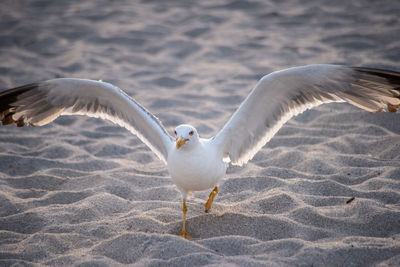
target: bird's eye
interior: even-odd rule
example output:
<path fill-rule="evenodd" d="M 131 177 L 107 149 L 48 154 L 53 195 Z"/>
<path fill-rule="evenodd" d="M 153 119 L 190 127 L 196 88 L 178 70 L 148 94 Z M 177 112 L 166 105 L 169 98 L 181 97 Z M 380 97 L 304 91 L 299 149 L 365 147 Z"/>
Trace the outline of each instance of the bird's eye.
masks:
<path fill-rule="evenodd" d="M 175 131 L 174 129 L 174 134 L 177 135 L 176 129 Z"/>
<path fill-rule="evenodd" d="M 190 133 L 188 134 L 192 136 L 194 133 L 193 129 L 192 131 L 188 132 Z"/>

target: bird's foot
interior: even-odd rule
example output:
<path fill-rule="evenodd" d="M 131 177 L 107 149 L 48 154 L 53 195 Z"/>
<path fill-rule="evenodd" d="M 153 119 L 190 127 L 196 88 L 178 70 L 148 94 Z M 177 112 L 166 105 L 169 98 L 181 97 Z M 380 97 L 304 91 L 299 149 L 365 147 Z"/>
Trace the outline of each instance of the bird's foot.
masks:
<path fill-rule="evenodd" d="M 218 186 L 216 186 L 210 194 L 208 199 L 204 206 L 205 208 L 205 212 L 208 213 L 211 209 L 213 201 L 215 197 L 218 193 Z"/>
<path fill-rule="evenodd" d="M 190 240 L 192 237 L 187 233 L 185 229 L 182 229 L 181 234 L 180 232 L 180 236 L 188 240 Z"/>
<path fill-rule="evenodd" d="M 186 199 L 183 199 L 183 205 L 182 207 L 183 215 L 182 232 L 181 230 L 180 236 L 184 238 L 189 240 L 190 238 L 191 240 L 191 236 L 187 234 L 186 229 L 186 214 L 188 210 L 186 203 Z"/>

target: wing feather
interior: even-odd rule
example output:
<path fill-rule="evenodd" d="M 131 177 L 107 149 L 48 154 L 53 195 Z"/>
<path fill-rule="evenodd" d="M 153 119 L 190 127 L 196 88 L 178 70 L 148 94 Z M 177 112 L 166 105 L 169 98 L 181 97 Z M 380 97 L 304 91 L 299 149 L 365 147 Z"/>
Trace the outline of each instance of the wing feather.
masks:
<path fill-rule="evenodd" d="M 242 165 L 252 158 L 276 133 L 290 118 L 309 109 L 325 103 L 346 101 L 364 110 L 377 112 L 386 111 L 395 112 L 400 106 L 400 73 L 389 71 L 368 68 L 321 64 L 291 68 L 264 76 L 213 140 L 225 157 L 228 155 L 233 165 Z"/>
<path fill-rule="evenodd" d="M 28 124 L 34 126 L 41 126 L 49 123 L 61 115 L 85 115 L 105 119 L 124 127 L 136 135 L 162 160 L 166 163 L 169 148 L 172 146 L 173 141 L 157 118 L 118 88 L 108 83 L 90 80 L 65 78 L 50 80 L 40 83 L 27 85 L 7 90 L 0 93 L 0 118 L 4 125 L 14 123 L 20 126 Z"/>

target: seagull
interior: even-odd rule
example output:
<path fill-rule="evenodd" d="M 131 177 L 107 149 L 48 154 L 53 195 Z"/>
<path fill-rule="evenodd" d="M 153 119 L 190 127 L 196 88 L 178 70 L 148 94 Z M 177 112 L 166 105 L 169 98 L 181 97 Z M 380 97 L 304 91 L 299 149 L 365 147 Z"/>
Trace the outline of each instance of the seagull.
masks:
<path fill-rule="evenodd" d="M 347 102 L 367 111 L 380 113 L 384 111 L 396 112 L 400 105 L 400 72 L 372 68 L 325 64 L 318 64 L 291 68 L 271 73 L 261 79 L 224 126 L 214 137 L 207 139 L 200 138 L 199 134 L 193 126 L 185 124 L 177 126 L 171 136 L 158 119 L 145 108 L 117 87 L 106 82 L 82 79 L 68 78 L 53 79 L 18 87 L 0 92 L 0 119 L 4 125 L 15 123 L 19 128 L 25 125 L 40 126 L 48 124 L 61 115 L 85 115 L 104 119 L 126 128 L 147 145 L 166 165 L 172 180 L 182 194 L 182 208 L 183 216 L 181 236 L 187 239 L 191 238 L 186 230 L 187 197 L 191 192 L 212 189 L 204 208 L 205 212 L 210 211 L 214 199 L 218 193 L 218 184 L 225 175 L 229 162 L 233 165 L 242 165 L 248 162 L 278 131 L 290 118 L 307 110 L 325 103 L 338 102 Z"/>

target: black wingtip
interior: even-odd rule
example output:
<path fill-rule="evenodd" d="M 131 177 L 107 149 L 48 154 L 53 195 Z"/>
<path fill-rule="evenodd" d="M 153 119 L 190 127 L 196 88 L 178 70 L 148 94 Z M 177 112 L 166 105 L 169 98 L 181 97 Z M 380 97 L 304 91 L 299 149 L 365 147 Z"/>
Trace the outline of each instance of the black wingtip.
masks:
<path fill-rule="evenodd" d="M 39 84 L 37 83 L 30 83 L 32 84 L 28 84 L 18 87 L 5 90 L 2 90 L 0 93 L 0 98 L 12 95 L 19 94 L 23 93 L 27 91 L 38 87 Z"/>
<path fill-rule="evenodd" d="M 355 70 L 361 73 L 367 74 L 380 77 L 386 79 L 390 84 L 395 85 L 396 89 L 400 91 L 400 72 L 393 71 L 373 68 L 363 67 L 351 67 Z"/>
<path fill-rule="evenodd" d="M 6 90 L 0 92 L 0 119 L 3 125 L 7 125 L 11 124 L 16 123 L 18 127 L 20 127 L 24 126 L 24 124 L 23 120 L 19 120 L 15 121 L 12 116 L 14 113 L 12 110 L 13 106 L 12 104 L 16 102 L 18 100 L 18 96 L 22 94 L 38 87 L 38 83 L 31 83 L 33 84 L 29 84 L 22 86 Z"/>
<path fill-rule="evenodd" d="M 353 69 L 362 75 L 367 75 L 367 77 L 363 76 L 359 77 L 365 79 L 365 78 L 369 79 L 374 80 L 373 77 L 377 77 L 380 79 L 384 78 L 386 85 L 390 86 L 391 89 L 395 90 L 400 91 L 400 72 L 393 71 L 389 70 L 378 69 L 365 67 L 352 67 L 352 69 Z M 387 111 L 395 113 L 400 107 L 399 103 L 395 105 L 390 103 L 387 103 L 386 111 L 387 109 Z M 400 98 L 397 94 L 392 96 L 395 97 Z M 376 112 L 380 113 L 382 111 L 381 109 Z M 381 80 L 377 82 L 382 82 L 382 80 Z"/>

